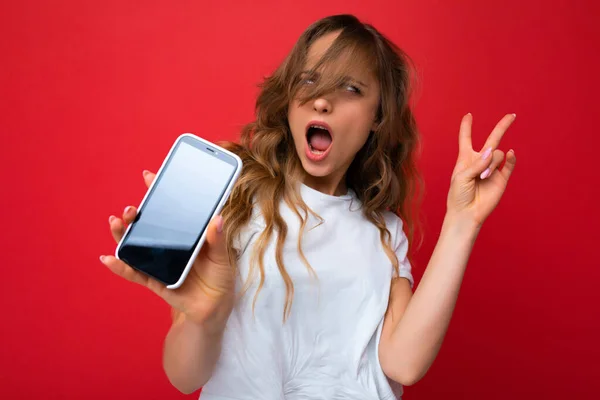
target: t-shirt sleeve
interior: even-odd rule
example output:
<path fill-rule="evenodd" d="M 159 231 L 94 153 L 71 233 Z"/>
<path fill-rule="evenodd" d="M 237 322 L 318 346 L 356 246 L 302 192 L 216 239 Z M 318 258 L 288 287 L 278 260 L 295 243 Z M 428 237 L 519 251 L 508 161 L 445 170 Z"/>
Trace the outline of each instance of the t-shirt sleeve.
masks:
<path fill-rule="evenodd" d="M 391 227 L 389 229 L 392 236 L 392 241 L 393 249 L 398 259 L 399 265 L 399 277 L 405 278 L 409 280 L 411 287 L 414 287 L 414 279 L 411 270 L 411 265 L 408 256 L 408 239 L 403 230 L 403 223 L 401 219 L 393 213 L 390 219 L 392 220 Z M 393 277 L 396 277 L 395 271 L 393 271 Z"/>

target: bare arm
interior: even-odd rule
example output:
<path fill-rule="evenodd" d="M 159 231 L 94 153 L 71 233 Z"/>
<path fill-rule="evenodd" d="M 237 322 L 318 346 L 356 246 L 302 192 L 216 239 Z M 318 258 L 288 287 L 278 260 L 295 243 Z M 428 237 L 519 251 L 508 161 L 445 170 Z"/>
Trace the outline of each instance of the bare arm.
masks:
<path fill-rule="evenodd" d="M 183 393 L 191 393 L 202 387 L 210 378 L 220 355 L 223 332 L 234 303 L 234 269 L 230 266 L 223 225 L 223 218 L 219 216 L 211 221 L 208 228 L 207 239 L 183 285 L 175 290 L 167 289 L 165 285 L 141 273 L 113 256 L 101 256 L 100 261 L 118 276 L 147 288 L 163 299 L 173 309 L 173 322 L 164 342 L 163 357 L 163 367 L 170 382 Z M 125 209 L 122 220 L 112 215 L 109 219 L 111 234 L 118 244 L 126 230 L 126 225 L 131 224 L 137 215 L 137 208 L 130 206 Z M 155 178 L 155 174 L 144 170 L 144 180 L 148 188 Z"/>
<path fill-rule="evenodd" d="M 437 244 L 418 288 L 411 299 L 410 288 L 407 284 L 394 285 L 389 310 L 386 316 L 379 351 L 382 368 L 388 377 L 406 385 L 413 384 L 425 374 L 438 354 L 452 316 L 468 260 L 481 226 L 500 201 L 516 163 L 516 158 L 513 150 L 507 152 L 505 165 L 499 168 L 506 155 L 497 148 L 503 135 L 515 119 L 515 114 L 506 114 L 494 128 L 480 152 L 475 152 L 472 147 L 471 135 L 472 115 L 467 113 L 462 120 L 459 135 L 459 156 L 453 173 L 447 201 L 447 212 Z"/>
<path fill-rule="evenodd" d="M 478 231 L 474 226 L 457 223 L 447 218 L 444 222 L 439 240 L 418 288 L 412 296 L 408 280 L 401 279 L 392 286 L 391 301 L 385 320 L 379 351 L 382 368 L 388 377 L 404 385 L 411 385 L 423 377 L 437 356 L 445 335 L 454 309 L 469 256 Z"/>
<path fill-rule="evenodd" d="M 211 321 L 201 324 L 188 320 L 183 313 L 175 311 L 172 325 L 165 339 L 163 357 L 163 368 L 170 382 L 182 393 L 189 394 L 201 388 L 210 378 L 220 355 L 223 334 L 228 315 L 231 307 L 224 307 L 223 311 Z"/>

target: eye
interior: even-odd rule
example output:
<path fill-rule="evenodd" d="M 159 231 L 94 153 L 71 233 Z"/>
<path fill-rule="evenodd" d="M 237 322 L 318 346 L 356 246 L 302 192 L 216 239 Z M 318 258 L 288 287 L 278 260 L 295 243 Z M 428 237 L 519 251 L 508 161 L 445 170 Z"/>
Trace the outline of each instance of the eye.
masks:
<path fill-rule="evenodd" d="M 357 94 L 361 94 L 361 90 L 356 86 L 354 85 L 348 84 L 344 87 L 349 91 Z"/>

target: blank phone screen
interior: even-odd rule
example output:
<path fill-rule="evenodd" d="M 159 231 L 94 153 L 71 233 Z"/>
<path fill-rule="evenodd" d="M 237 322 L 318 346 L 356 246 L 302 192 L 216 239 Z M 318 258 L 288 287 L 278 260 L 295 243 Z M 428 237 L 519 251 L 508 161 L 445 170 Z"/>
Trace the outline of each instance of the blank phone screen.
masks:
<path fill-rule="evenodd" d="M 234 158 L 190 137 L 184 137 L 172 151 L 154 185 L 124 241 L 119 252 L 119 257 L 128 264 L 166 284 L 173 284 L 178 281 L 235 172 L 237 163 Z"/>

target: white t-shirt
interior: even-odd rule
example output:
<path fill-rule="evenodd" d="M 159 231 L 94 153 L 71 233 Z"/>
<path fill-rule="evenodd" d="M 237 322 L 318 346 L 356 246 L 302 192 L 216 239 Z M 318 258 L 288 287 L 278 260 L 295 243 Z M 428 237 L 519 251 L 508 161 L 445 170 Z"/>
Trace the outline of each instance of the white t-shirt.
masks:
<path fill-rule="evenodd" d="M 297 251 L 299 220 L 283 201 L 280 210 L 289 228 L 284 250 L 284 264 L 294 284 L 294 294 L 290 317 L 284 324 L 285 285 L 275 260 L 275 236 L 264 257 L 265 283 L 258 296 L 253 316 L 252 303 L 258 282 L 258 272 L 254 283 L 233 309 L 224 333 L 221 355 L 211 379 L 203 388 L 201 400 L 384 400 L 401 398 L 402 388 L 386 378 L 380 366 L 377 350 L 389 296 L 393 267 L 383 249 L 378 229 L 363 216 L 360 203 L 352 191 L 343 196 L 329 196 L 301 184 L 301 195 L 306 204 L 324 219 L 322 223 L 310 214 L 305 228 L 302 246 L 305 255 L 317 275 L 317 281 L 308 271 Z M 241 234 L 239 266 L 242 280 L 246 280 L 253 246 L 266 225 L 256 210 L 251 221 Z M 386 213 L 385 218 L 400 265 L 400 275 L 413 283 L 410 265 L 406 257 L 408 244 L 402 229 L 402 221 L 393 213 Z"/>

